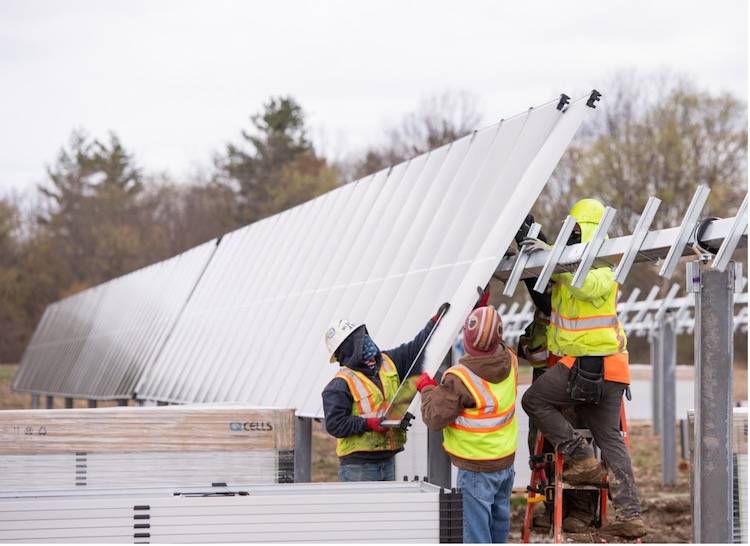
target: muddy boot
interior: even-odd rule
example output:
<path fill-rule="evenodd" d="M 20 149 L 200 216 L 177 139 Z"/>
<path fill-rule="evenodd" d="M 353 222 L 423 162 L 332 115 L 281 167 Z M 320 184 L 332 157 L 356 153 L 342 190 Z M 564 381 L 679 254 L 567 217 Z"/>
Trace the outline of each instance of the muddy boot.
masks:
<path fill-rule="evenodd" d="M 532 520 L 533 527 L 537 528 L 541 528 L 547 530 L 550 528 L 551 522 L 551 512 L 547 509 L 544 513 L 535 515 Z"/>
<path fill-rule="evenodd" d="M 563 477 L 565 482 L 572 485 L 582 485 L 586 484 L 599 485 L 607 474 L 599 461 L 594 456 L 590 456 L 584 459 L 569 459 L 569 469 L 564 471 Z"/>
<path fill-rule="evenodd" d="M 629 539 L 634 539 L 642 537 L 647 534 L 642 518 L 636 516 L 636 518 L 625 520 L 618 519 L 615 521 L 606 525 L 599 529 L 599 533 L 600 535 L 621 537 Z"/>
<path fill-rule="evenodd" d="M 562 525 L 562 529 L 567 532 L 572 533 L 581 533 L 585 532 L 589 530 L 589 525 L 580 519 L 573 516 L 569 516 L 563 519 Z"/>
<path fill-rule="evenodd" d="M 562 529 L 567 532 L 574 533 L 581 533 L 589 531 L 591 516 L 577 510 L 573 510 L 562 520 Z"/>

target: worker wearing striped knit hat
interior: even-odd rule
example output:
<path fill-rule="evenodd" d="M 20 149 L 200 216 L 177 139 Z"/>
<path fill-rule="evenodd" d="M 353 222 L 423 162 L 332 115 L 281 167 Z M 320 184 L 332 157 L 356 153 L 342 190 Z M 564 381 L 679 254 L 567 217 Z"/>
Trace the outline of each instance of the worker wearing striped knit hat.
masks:
<path fill-rule="evenodd" d="M 459 362 L 444 373 L 440 385 L 425 372 L 416 385 L 422 396 L 421 408 L 423 421 L 430 429 L 443 432 L 445 449 L 458 470 L 457 485 L 462 491 L 464 520 L 463 539 L 465 543 L 506 543 L 510 528 L 510 499 L 515 475 L 514 462 L 518 433 L 515 411 L 518 361 L 516 355 L 504 342 L 501 318 L 493 307 L 478 307 L 467 317 L 463 331 L 465 355 Z"/>

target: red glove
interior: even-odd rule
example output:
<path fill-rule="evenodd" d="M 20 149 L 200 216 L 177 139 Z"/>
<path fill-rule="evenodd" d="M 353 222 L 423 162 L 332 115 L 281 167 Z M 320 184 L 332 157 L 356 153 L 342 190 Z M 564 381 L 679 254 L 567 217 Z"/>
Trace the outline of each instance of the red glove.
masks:
<path fill-rule="evenodd" d="M 477 290 L 479 298 L 474 308 L 475 309 L 486 306 L 490 296 L 490 285 L 488 284 L 484 290 L 479 286 L 477 286 Z"/>
<path fill-rule="evenodd" d="M 420 377 L 416 385 L 417 390 L 421 393 L 422 389 L 427 386 L 437 386 L 436 381 L 425 372 Z"/>
<path fill-rule="evenodd" d="M 388 430 L 380 425 L 380 418 L 372 417 L 374 418 L 366 418 L 366 423 L 367 429 L 375 432 L 380 434 L 384 434 L 388 432 Z"/>

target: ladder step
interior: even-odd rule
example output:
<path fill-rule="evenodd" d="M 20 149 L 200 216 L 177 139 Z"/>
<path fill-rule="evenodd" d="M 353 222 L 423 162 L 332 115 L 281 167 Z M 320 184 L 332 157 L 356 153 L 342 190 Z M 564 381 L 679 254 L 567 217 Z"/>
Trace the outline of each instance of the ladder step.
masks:
<path fill-rule="evenodd" d="M 531 539 L 531 531 L 533 526 L 534 506 L 539 503 L 544 502 L 553 506 L 553 515 L 550 530 L 557 544 L 563 542 L 562 519 L 562 499 L 564 490 L 586 490 L 599 492 L 599 525 L 607 523 L 607 503 L 609 484 L 607 480 L 597 485 L 589 484 L 575 485 L 564 482 L 564 478 L 562 457 L 554 453 L 543 453 L 544 436 L 538 431 L 533 455 L 529 458 L 532 471 L 531 483 L 528 488 L 528 497 L 522 537 L 522 543 L 528 543 Z M 630 452 L 630 447 L 627 431 L 624 402 L 622 400 L 620 412 L 620 430 L 624 438 L 626 447 Z M 581 437 L 593 440 L 593 436 L 589 428 L 576 428 L 575 430 Z M 599 450 L 595 446 L 595 453 Z M 635 543 L 642 543 L 639 539 Z M 561 477 L 558 481 L 555 476 Z"/>
<path fill-rule="evenodd" d="M 591 485 L 587 484 L 583 485 L 571 485 L 563 481 L 562 488 L 566 490 L 589 490 L 596 491 L 604 489 L 608 489 L 608 484 L 604 482 L 600 485 Z"/>

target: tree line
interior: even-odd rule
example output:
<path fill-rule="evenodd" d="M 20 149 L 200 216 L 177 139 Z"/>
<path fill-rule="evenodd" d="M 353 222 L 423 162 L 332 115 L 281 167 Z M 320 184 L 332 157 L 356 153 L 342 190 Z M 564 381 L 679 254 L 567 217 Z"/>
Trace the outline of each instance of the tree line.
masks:
<path fill-rule="evenodd" d="M 114 131 L 100 139 L 74 129 L 33 194 L 33 205 L 22 206 L 18 196 L 0 196 L 0 362 L 18 362 L 48 304 L 116 277 L 170 257 L 233 230 L 294 206 L 335 188 L 478 130 L 481 118 L 475 99 L 467 93 L 447 93 L 430 97 L 357 157 L 335 162 L 321 154 L 310 139 L 304 108 L 291 96 L 270 98 L 250 120 L 251 127 L 214 156 L 211 167 L 189 180 L 174 180 L 167 174 L 146 173 Z M 747 191 L 747 105 L 735 96 L 698 91 L 690 81 L 663 75 L 647 78 L 620 72 L 602 90 L 607 104 L 581 128 L 532 211 L 548 232 L 564 219 L 571 204 L 582 197 L 595 197 L 618 210 L 610 235 L 630 234 L 651 194 L 663 201 L 653 229 L 678 226 L 698 184 L 712 188 L 706 215 L 733 216 Z M 647 287 L 662 282 L 652 270 L 629 277 L 628 284 Z"/>

